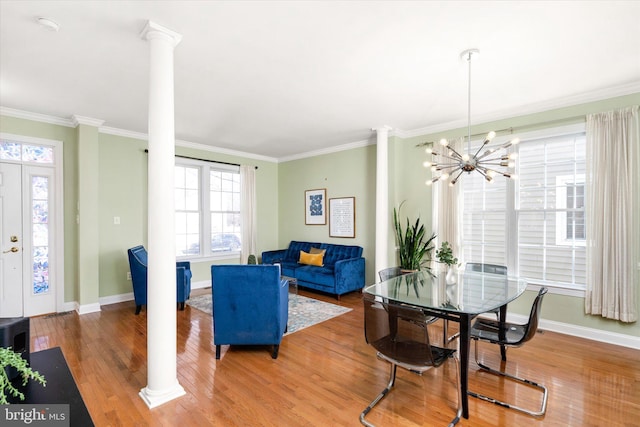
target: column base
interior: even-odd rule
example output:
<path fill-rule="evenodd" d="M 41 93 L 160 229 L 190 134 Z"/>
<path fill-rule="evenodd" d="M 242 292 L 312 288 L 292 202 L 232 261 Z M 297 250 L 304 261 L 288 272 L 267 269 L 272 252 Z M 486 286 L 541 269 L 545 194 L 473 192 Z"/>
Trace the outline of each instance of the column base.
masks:
<path fill-rule="evenodd" d="M 176 381 L 173 387 L 163 390 L 159 391 L 155 391 L 151 390 L 147 387 L 143 388 L 138 394 L 151 410 L 154 408 L 186 394 L 184 388 Z"/>

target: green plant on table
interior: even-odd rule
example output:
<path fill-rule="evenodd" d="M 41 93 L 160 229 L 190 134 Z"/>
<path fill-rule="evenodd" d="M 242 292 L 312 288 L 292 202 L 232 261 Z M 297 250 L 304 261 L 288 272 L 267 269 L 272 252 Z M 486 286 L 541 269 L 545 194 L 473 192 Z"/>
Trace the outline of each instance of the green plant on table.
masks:
<path fill-rule="evenodd" d="M 441 243 L 441 248 L 436 251 L 435 255 L 438 262 L 445 264 L 449 267 L 458 263 L 458 260 L 455 256 L 454 258 L 452 249 L 447 241 Z"/>
<path fill-rule="evenodd" d="M 15 368 L 22 378 L 22 385 L 25 386 L 30 378 L 46 387 L 46 379 L 37 371 L 32 370 L 28 365 L 27 361 L 20 354 L 15 352 L 10 348 L 4 348 L 0 347 L 0 404 L 8 404 L 7 395 L 9 394 L 22 400 L 25 398 L 24 394 L 14 387 L 8 376 L 6 368 Z"/>

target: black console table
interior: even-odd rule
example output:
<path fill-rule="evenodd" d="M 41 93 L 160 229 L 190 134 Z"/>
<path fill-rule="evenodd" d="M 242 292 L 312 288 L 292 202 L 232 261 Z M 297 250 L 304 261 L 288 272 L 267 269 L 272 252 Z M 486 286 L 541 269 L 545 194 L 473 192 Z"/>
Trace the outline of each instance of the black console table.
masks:
<path fill-rule="evenodd" d="M 79 391 L 60 348 L 56 347 L 30 354 L 30 366 L 44 376 L 46 381 L 46 387 L 30 379 L 26 386 L 21 385 L 22 378 L 17 378 L 13 381 L 14 385 L 21 384 L 17 387 L 25 396 L 25 400 L 21 402 L 18 398 L 8 397 L 9 403 L 22 404 L 69 404 L 70 416 L 69 414 L 70 427 L 93 427 L 94 424 Z"/>

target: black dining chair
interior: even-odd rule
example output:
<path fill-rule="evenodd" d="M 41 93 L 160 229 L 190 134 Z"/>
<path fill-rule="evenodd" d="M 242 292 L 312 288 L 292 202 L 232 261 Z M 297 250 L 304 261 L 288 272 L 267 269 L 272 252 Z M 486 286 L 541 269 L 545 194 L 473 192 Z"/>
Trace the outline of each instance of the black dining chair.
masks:
<path fill-rule="evenodd" d="M 416 318 L 409 318 L 404 320 L 412 321 L 416 323 L 416 325 L 424 329 L 425 334 L 429 334 L 428 333 L 427 325 L 437 322 L 438 318 L 433 316 L 427 316 L 421 312 L 419 313 L 410 313 Z M 401 267 L 390 267 L 379 271 L 379 276 L 381 281 L 385 281 L 395 277 L 401 276 L 403 273 Z"/>
<path fill-rule="evenodd" d="M 402 271 L 400 267 L 390 267 L 379 271 L 379 275 L 380 281 L 385 281 L 398 276 L 402 275 Z"/>
<path fill-rule="evenodd" d="M 494 274 L 498 274 L 506 276 L 508 275 L 508 271 L 506 266 L 494 264 L 474 263 L 466 263 L 465 267 L 465 271 L 478 272 L 484 272 Z M 448 343 L 459 337 L 459 332 L 452 335 L 453 336 L 448 336 L 448 322 L 446 319 L 444 322 L 444 339 Z M 489 312 L 495 314 L 497 319 L 499 320 L 500 314 L 500 309 L 499 308 Z M 506 348 L 502 348 L 501 355 L 502 353 L 502 359 L 506 361 Z"/>
<path fill-rule="evenodd" d="M 468 395 L 534 416 L 542 416 L 546 411 L 548 392 L 546 387 L 533 381 L 510 374 L 500 370 L 493 369 L 479 361 L 478 341 L 483 341 L 507 347 L 520 347 L 534 337 L 537 331 L 540 317 L 543 298 L 547 292 L 547 288 L 541 288 L 532 305 L 529 319 L 526 324 L 502 323 L 496 320 L 477 318 L 472 327 L 470 333 L 471 339 L 475 340 L 475 359 L 477 364 L 482 370 L 511 379 L 531 387 L 539 389 L 542 393 L 542 402 L 539 410 L 528 410 L 469 390 Z"/>
<path fill-rule="evenodd" d="M 428 369 L 440 367 L 447 359 L 453 359 L 455 363 L 458 403 L 456 415 L 448 425 L 453 427 L 459 420 L 462 414 L 458 361 L 455 356 L 456 350 L 438 347 L 430 344 L 429 335 L 421 333 L 416 321 L 407 321 L 407 319 L 418 319 L 425 316 L 419 308 L 388 302 L 376 301 L 375 297 L 369 294 L 363 294 L 364 308 L 364 320 L 365 338 L 368 343 L 377 350 L 377 356 L 391 364 L 389 382 L 383 390 L 360 414 L 360 422 L 366 426 L 374 426 L 364 418 L 391 390 L 395 384 L 397 368 L 399 366 L 414 373 L 421 374 Z"/>

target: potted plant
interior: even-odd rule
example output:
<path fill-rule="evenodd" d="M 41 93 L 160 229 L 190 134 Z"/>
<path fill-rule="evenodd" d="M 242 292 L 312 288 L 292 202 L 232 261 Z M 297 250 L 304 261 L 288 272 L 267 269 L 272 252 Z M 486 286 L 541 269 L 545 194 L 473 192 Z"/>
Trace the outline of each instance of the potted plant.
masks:
<path fill-rule="evenodd" d="M 396 240 L 399 250 L 399 266 L 402 270 L 411 271 L 416 271 L 422 269 L 431 269 L 426 264 L 431 261 L 431 253 L 434 248 L 433 244 L 436 234 L 427 237 L 425 228 L 418 217 L 412 226 L 408 218 L 406 220 L 406 227 L 403 229 L 399 219 L 399 211 L 404 201 L 398 208 L 394 208 L 393 215 L 393 220 Z"/>
<path fill-rule="evenodd" d="M 440 249 L 436 250 L 435 254 L 437 261 L 446 265 L 447 269 L 446 279 L 447 283 L 455 283 L 455 272 L 453 268 L 454 265 L 457 265 L 458 259 L 454 257 L 452 249 L 447 241 L 443 241 L 441 245 Z"/>
<path fill-rule="evenodd" d="M 0 404 L 8 404 L 7 395 L 9 394 L 22 400 L 25 398 L 24 394 L 14 387 L 8 375 L 8 370 L 12 368 L 16 369 L 18 373 L 22 378 L 22 385 L 25 386 L 30 378 L 46 387 L 46 379 L 38 372 L 33 370 L 28 365 L 27 361 L 20 354 L 13 351 L 10 347 L 6 348 L 0 347 Z"/>

